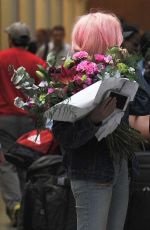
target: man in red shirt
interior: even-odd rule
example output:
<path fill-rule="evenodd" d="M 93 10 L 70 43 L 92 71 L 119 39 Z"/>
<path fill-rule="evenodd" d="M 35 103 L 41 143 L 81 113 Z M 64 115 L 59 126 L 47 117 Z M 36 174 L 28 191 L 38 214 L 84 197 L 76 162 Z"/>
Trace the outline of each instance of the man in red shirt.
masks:
<path fill-rule="evenodd" d="M 37 63 L 45 67 L 44 61 L 39 58 L 26 50 L 26 48 L 30 40 L 30 33 L 29 29 L 25 23 L 16 22 L 9 26 L 6 30 L 8 34 L 8 39 L 10 48 L 0 52 L 0 129 L 1 133 L 6 132 L 16 139 L 25 133 L 33 129 L 34 128 L 34 124 L 32 120 L 25 111 L 17 108 L 14 104 L 14 100 L 17 96 L 24 97 L 20 91 L 16 89 L 11 81 L 12 74 L 9 71 L 9 66 L 12 65 L 16 69 L 23 65 L 29 74 L 34 77 L 36 82 L 38 81 L 35 76 L 35 72 L 37 69 Z M 15 226 L 16 223 L 16 214 L 19 209 L 21 196 L 19 179 L 16 170 L 13 165 L 5 161 L 0 164 L 0 180 L 1 184 L 2 192 L 6 206 L 7 212 L 12 221 Z M 0 135 L 0 143 L 4 151 L 9 147 Z"/>

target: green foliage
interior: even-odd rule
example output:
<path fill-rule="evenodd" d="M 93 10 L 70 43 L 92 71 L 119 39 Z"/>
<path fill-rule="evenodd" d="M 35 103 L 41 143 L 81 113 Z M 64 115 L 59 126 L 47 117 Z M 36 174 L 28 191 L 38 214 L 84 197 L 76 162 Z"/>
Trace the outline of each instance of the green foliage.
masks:
<path fill-rule="evenodd" d="M 106 137 L 106 141 L 109 148 L 110 153 L 113 158 L 123 158 L 127 159 L 132 158 L 133 154 L 138 151 L 141 143 L 143 143 L 144 140 L 140 133 L 136 130 L 132 128 L 128 125 L 124 123 L 123 123 L 118 126 L 118 127 L 114 132 Z"/>
<path fill-rule="evenodd" d="M 37 76 L 39 75 L 36 76 L 38 77 L 42 80 L 48 81 L 49 83 L 50 79 L 50 78 L 46 69 L 42 68 L 44 67 L 40 65 L 38 65 L 38 73 L 41 75 Z M 37 74 L 37 70 L 36 73 Z M 41 76 L 41 77 L 40 78 L 40 76 Z"/>
<path fill-rule="evenodd" d="M 55 66 L 56 62 L 56 57 L 51 53 L 49 53 L 46 60 L 48 66 L 51 67 Z"/>

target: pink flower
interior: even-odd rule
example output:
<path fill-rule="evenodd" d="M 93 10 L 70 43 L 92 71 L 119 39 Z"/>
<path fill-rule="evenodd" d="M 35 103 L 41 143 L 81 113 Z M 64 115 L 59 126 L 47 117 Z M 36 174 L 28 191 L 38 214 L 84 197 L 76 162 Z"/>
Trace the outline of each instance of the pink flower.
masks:
<path fill-rule="evenodd" d="M 33 99 L 29 98 L 28 99 L 26 103 L 26 105 L 30 108 L 32 108 L 33 107 L 35 103 L 34 103 Z"/>
<path fill-rule="evenodd" d="M 34 103 L 28 103 L 28 107 L 31 108 L 33 107 Z"/>
<path fill-rule="evenodd" d="M 88 77 L 86 81 L 85 82 L 89 87 L 92 83 L 92 79 Z"/>
<path fill-rule="evenodd" d="M 107 63 L 107 64 L 113 61 L 112 56 L 110 55 L 106 56 L 104 58 L 105 63 Z"/>
<path fill-rule="evenodd" d="M 95 54 L 94 57 L 97 62 L 104 62 L 104 60 L 105 56 L 101 54 Z"/>
<path fill-rule="evenodd" d="M 101 65 L 101 70 L 104 70 L 106 67 L 106 65 L 104 64 Z"/>
<path fill-rule="evenodd" d="M 82 61 L 77 65 L 76 70 L 78 72 L 84 72 L 88 75 L 91 75 L 98 72 L 98 68 L 96 64 L 96 63 L 85 60 L 83 61 Z"/>
<path fill-rule="evenodd" d="M 88 67 L 86 71 L 87 75 L 91 75 L 98 72 L 98 68 L 96 64 L 97 63 L 91 62 L 90 62 L 87 67 Z"/>
<path fill-rule="evenodd" d="M 74 60 L 78 60 L 79 59 L 80 60 L 88 57 L 88 53 L 85 51 L 78 51 L 80 52 L 76 52 L 72 57 Z"/>
<path fill-rule="evenodd" d="M 89 86 L 85 84 L 83 85 L 83 89 L 87 88 Z"/>
<path fill-rule="evenodd" d="M 74 81 L 79 85 L 81 85 L 83 83 L 82 79 L 80 75 L 75 75 L 74 77 Z"/>
<path fill-rule="evenodd" d="M 52 94 L 54 91 L 54 89 L 52 88 L 48 88 L 48 94 Z"/>

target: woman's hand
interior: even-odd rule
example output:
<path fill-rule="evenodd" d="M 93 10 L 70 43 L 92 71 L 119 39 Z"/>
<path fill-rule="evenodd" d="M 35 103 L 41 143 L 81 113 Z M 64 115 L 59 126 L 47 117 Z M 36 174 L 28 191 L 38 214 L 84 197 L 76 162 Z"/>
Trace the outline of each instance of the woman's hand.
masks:
<path fill-rule="evenodd" d="M 106 118 L 113 113 L 116 107 L 117 100 L 115 99 L 117 98 L 112 98 L 110 97 L 105 100 L 99 105 L 90 113 L 89 117 L 93 123 L 97 124 L 97 123 L 101 122 Z"/>

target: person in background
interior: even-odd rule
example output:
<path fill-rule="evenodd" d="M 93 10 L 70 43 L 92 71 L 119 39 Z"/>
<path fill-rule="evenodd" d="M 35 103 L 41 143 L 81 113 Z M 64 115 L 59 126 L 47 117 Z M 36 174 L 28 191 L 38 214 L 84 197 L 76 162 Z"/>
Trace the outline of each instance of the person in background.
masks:
<path fill-rule="evenodd" d="M 28 45 L 27 50 L 34 54 L 36 54 L 39 50 L 42 47 L 40 46 L 44 46 L 44 50 L 43 55 L 41 58 L 44 60 L 45 60 L 47 55 L 48 49 L 48 45 L 50 38 L 51 33 L 49 29 L 48 30 L 44 29 L 38 29 L 36 32 L 36 36 L 35 40 L 30 41 Z"/>
<path fill-rule="evenodd" d="M 44 60 L 46 60 L 47 55 L 49 50 L 49 45 L 48 45 L 50 40 L 51 34 L 50 30 L 42 29 L 43 28 L 39 29 L 36 32 L 36 36 L 37 50 L 36 52 L 38 56 Z M 39 53 L 42 48 L 43 53 L 42 51 L 41 55 L 38 55 L 38 53 Z"/>
<path fill-rule="evenodd" d="M 34 54 L 36 54 L 37 50 L 37 44 L 35 40 L 31 41 L 30 41 L 27 48 L 28 51 Z"/>
<path fill-rule="evenodd" d="M 39 48 L 44 44 L 49 41 L 50 37 L 49 36 L 48 30 L 41 28 L 36 30 L 36 34 L 35 37 L 36 35 L 36 40 L 38 48 Z"/>
<path fill-rule="evenodd" d="M 127 23 L 124 17 L 120 16 L 118 18 L 120 22 L 122 30 L 123 32 L 124 27 L 128 26 L 127 25 Z"/>
<path fill-rule="evenodd" d="M 146 62 L 145 61 L 146 53 L 147 55 L 150 48 L 150 31 L 147 31 L 142 35 L 140 43 L 140 48 L 141 58 L 139 62 L 138 63 L 138 69 L 139 69 L 141 73 L 140 77 L 138 77 L 138 80 L 139 82 L 146 91 L 150 94 L 150 84 L 149 86 L 147 79 L 148 81 L 147 76 L 147 71 L 147 69 L 145 74 L 145 70 L 145 64 L 147 61 L 146 59 Z M 144 75 L 145 75 L 146 75 L 145 77 Z M 147 64 L 146 65 L 147 67 Z"/>
<path fill-rule="evenodd" d="M 139 31 L 136 27 L 128 25 L 125 25 L 123 29 L 123 36 L 124 40 L 123 43 L 123 47 L 127 49 L 129 53 L 134 54 L 135 54 L 139 53 L 140 49 L 140 35 Z"/>
<path fill-rule="evenodd" d="M 48 53 L 50 53 L 56 56 L 56 65 L 60 65 L 62 63 L 62 59 L 67 56 L 70 51 L 70 46 L 69 44 L 64 42 L 65 36 L 65 30 L 63 26 L 59 26 L 59 25 L 53 28 L 51 32 L 51 40 L 48 45 Z M 37 54 L 38 56 L 42 58 L 43 56 L 44 51 L 44 47 L 43 45 Z"/>
<path fill-rule="evenodd" d="M 15 22 L 9 26 L 6 30 L 8 37 L 9 48 L 0 52 L 0 132 L 0 142 L 2 146 L 3 152 L 8 151 L 6 143 L 3 141 L 3 133 L 8 133 L 12 138 L 16 139 L 25 133 L 33 129 L 34 125 L 32 118 L 30 118 L 26 112 L 18 108 L 14 104 L 14 99 L 18 96 L 24 98 L 23 94 L 18 90 L 15 87 L 11 81 L 12 73 L 9 73 L 9 68 L 11 64 L 15 70 L 16 69 L 22 66 L 26 69 L 29 74 L 35 78 L 37 84 L 39 80 L 35 76 L 35 72 L 37 69 L 37 65 L 39 64 L 45 67 L 46 63 L 38 57 L 27 51 L 26 48 L 28 46 L 30 39 L 30 32 L 28 27 L 26 24 L 19 22 Z M 20 206 L 21 193 L 20 189 L 20 185 L 17 172 L 14 166 L 7 161 L 3 161 L 0 165 L 0 181 L 1 185 L 2 193 L 6 206 L 7 213 L 12 221 L 13 225 L 16 225 L 17 218 L 17 214 L 19 210 Z"/>
<path fill-rule="evenodd" d="M 148 50 L 149 48 L 150 50 L 150 31 L 146 31 L 146 33 L 145 31 L 141 38 L 140 45 L 141 52 L 143 57 L 145 57 L 145 55 Z"/>
<path fill-rule="evenodd" d="M 149 86 L 150 84 L 150 48 L 145 55 L 144 64 L 144 77 L 146 81 L 148 84 Z"/>
<path fill-rule="evenodd" d="M 122 46 L 127 49 L 130 54 L 134 54 L 136 55 L 138 54 L 140 58 L 139 59 L 137 65 L 138 63 L 138 69 L 140 70 L 141 74 L 140 73 L 137 77 L 139 83 L 146 91 L 150 93 L 150 88 L 149 86 L 143 77 L 144 73 L 144 57 L 146 53 L 150 46 L 150 31 L 145 32 L 141 38 L 141 36 L 139 31 L 136 27 L 125 24 L 124 23 L 123 30 L 123 36 L 124 40 Z"/>
<path fill-rule="evenodd" d="M 138 64 L 138 66 L 142 73 L 143 76 L 144 74 L 144 62 L 145 56 L 147 52 L 150 48 L 150 31 L 146 31 L 146 33 L 145 31 L 141 38 L 140 45 L 140 49 L 142 57 L 142 58 Z"/>

